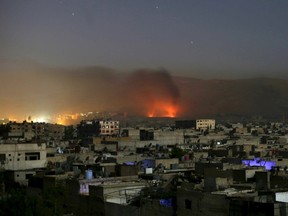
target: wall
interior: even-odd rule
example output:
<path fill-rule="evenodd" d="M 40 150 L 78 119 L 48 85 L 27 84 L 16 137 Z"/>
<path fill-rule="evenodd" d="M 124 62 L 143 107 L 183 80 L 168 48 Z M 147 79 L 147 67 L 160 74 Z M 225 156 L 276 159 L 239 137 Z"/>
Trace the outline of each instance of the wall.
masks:
<path fill-rule="evenodd" d="M 36 168 L 41 168 L 45 167 L 46 159 L 46 145 L 44 144 L 35 144 L 37 143 L 31 144 L 24 143 L 22 144 L 1 144 L 0 147 L 0 154 L 4 154 L 6 155 L 6 159 L 3 165 L 6 170 L 24 170 Z M 39 152 L 39 159 L 35 160 L 29 160 L 25 159 L 26 155 L 26 153 L 34 153 L 38 154 Z"/>
<path fill-rule="evenodd" d="M 198 216 L 225 216 L 229 215 L 229 201 L 225 196 L 212 194 L 199 191 L 190 191 L 181 189 L 177 189 L 177 215 L 180 216 L 185 216 L 189 215 Z"/>
<path fill-rule="evenodd" d="M 155 159 L 155 167 L 156 167 L 160 164 L 162 164 L 166 169 L 170 169 L 171 165 L 174 164 L 179 164 L 179 159 L 177 158 L 172 158 L 170 159 Z"/>

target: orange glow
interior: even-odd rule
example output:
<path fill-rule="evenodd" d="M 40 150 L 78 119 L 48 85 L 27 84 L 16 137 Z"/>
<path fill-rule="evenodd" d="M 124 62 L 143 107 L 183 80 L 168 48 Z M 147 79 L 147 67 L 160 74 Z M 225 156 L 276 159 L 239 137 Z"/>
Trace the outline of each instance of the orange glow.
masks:
<path fill-rule="evenodd" d="M 15 122 L 14 121 L 16 122 L 18 120 L 14 117 L 8 117 L 9 121 Z"/>
<path fill-rule="evenodd" d="M 59 118 L 56 122 L 56 124 L 62 125 L 66 125 L 64 120 L 59 120 Z"/>
<path fill-rule="evenodd" d="M 63 113 L 59 115 L 55 118 L 55 123 L 58 124 L 63 125 L 67 125 L 72 124 L 70 123 L 74 120 L 78 120 L 80 116 L 80 114 L 79 113 L 71 114 L 72 113 L 68 114 Z"/>
<path fill-rule="evenodd" d="M 177 105 L 169 103 L 161 102 L 155 102 L 154 104 L 149 107 L 149 110 L 147 114 L 147 117 L 168 117 L 173 118 L 177 116 L 177 109 L 178 111 Z"/>

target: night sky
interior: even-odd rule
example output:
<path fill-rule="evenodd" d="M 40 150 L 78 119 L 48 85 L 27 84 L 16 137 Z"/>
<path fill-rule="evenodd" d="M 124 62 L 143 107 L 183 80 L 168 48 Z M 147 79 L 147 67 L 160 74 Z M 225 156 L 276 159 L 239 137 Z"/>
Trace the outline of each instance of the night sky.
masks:
<path fill-rule="evenodd" d="M 288 67 L 287 55 L 288 51 L 288 0 L 282 0 L 167 0 L 44 0 L 0 0 L 0 43 L 1 47 L 0 56 L 2 62 L 18 61 L 41 64 L 48 66 L 63 67 L 102 66 L 124 71 L 145 68 L 155 69 L 164 68 L 172 73 L 193 77 L 197 76 L 208 78 L 260 76 L 262 75 L 280 77 L 287 71 Z"/>
<path fill-rule="evenodd" d="M 0 117 L 13 116 L 22 119 L 30 115 L 36 116 L 93 111 L 129 112 L 136 115 L 157 116 L 193 116 L 196 112 L 204 118 L 206 114 L 232 111 L 240 114 L 240 106 L 247 114 L 252 108 L 258 112 L 257 103 L 270 94 L 272 105 L 278 103 L 279 113 L 288 108 L 281 103 L 287 101 L 285 84 L 280 85 L 275 82 L 254 82 L 242 83 L 235 89 L 235 84 L 226 83 L 214 83 L 213 79 L 226 80 L 261 77 L 280 78 L 288 81 L 288 63 L 287 59 L 288 47 L 288 0 L 56 0 L 0 0 L 0 102 Z M 213 80 L 209 83 L 192 81 L 192 77 L 206 80 Z M 217 99 L 227 93 L 225 102 Z M 246 94 L 245 86 L 250 86 Z M 268 104 L 263 100 L 263 107 Z M 271 109 L 267 106 L 267 114 Z M 242 98 L 240 105 L 238 98 Z"/>

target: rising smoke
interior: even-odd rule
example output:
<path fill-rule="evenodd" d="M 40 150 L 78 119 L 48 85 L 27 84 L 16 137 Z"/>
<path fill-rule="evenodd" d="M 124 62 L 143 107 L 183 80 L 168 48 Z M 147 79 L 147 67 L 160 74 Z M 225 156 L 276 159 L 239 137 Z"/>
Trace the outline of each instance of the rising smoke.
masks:
<path fill-rule="evenodd" d="M 167 113 L 167 108 L 175 109 L 174 111 L 176 115 L 180 94 L 178 89 L 168 72 L 163 70 L 156 71 L 150 70 L 139 70 L 132 73 L 126 78 L 123 93 L 127 96 L 125 100 L 128 105 L 132 108 L 129 112 L 141 115 L 162 116 L 170 116 L 168 111 Z"/>
<path fill-rule="evenodd" d="M 24 119 L 28 116 L 43 115 L 53 115 L 71 113 L 95 111 L 119 112 L 126 113 L 130 116 L 161 116 L 199 118 L 206 118 L 212 116 L 225 116 L 229 114 L 235 114 L 240 117 L 249 115 L 278 116 L 287 116 L 288 104 L 288 80 L 266 79 L 229 80 L 202 80 L 185 77 L 172 77 L 166 70 L 139 70 L 129 73 L 119 72 L 106 68 L 97 67 L 83 68 L 49 68 L 37 65 L 10 62 L 8 65 L 0 61 L 0 117 L 15 117 L 20 120 Z"/>
<path fill-rule="evenodd" d="M 13 115 L 23 119 L 29 115 L 36 115 L 43 114 L 54 115 L 64 113 L 69 113 L 93 111 L 124 112 L 132 115 L 147 116 L 150 112 L 155 116 L 164 116 L 169 114 L 165 107 L 175 107 L 173 111 L 176 115 L 180 94 L 169 73 L 164 70 L 139 70 L 128 73 L 118 73 L 113 70 L 99 67 L 83 68 L 73 68 L 55 69 L 33 66 L 34 67 L 12 68 L 1 69 L 0 79 L 4 81 L 0 87 L 0 99 L 3 103 L 0 109 L 0 116 L 9 116 Z"/>

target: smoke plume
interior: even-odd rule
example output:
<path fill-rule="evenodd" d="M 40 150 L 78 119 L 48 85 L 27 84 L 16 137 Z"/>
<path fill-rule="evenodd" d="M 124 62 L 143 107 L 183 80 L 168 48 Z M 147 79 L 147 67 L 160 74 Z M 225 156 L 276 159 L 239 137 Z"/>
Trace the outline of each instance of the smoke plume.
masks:
<path fill-rule="evenodd" d="M 177 115 L 177 108 L 180 96 L 179 91 L 168 72 L 163 70 L 139 70 L 132 72 L 120 73 L 110 69 L 98 67 L 82 68 L 47 68 L 40 66 L 17 67 L 17 65 L 12 68 L 1 68 L 0 78 L 2 81 L 0 88 L 0 100 L 3 102 L 0 111 L 1 116 L 13 116 L 24 119 L 26 116 L 41 115 L 53 115 L 67 113 L 86 112 L 90 111 L 122 112 L 128 113 L 128 115 L 153 116 L 173 116 Z"/>

